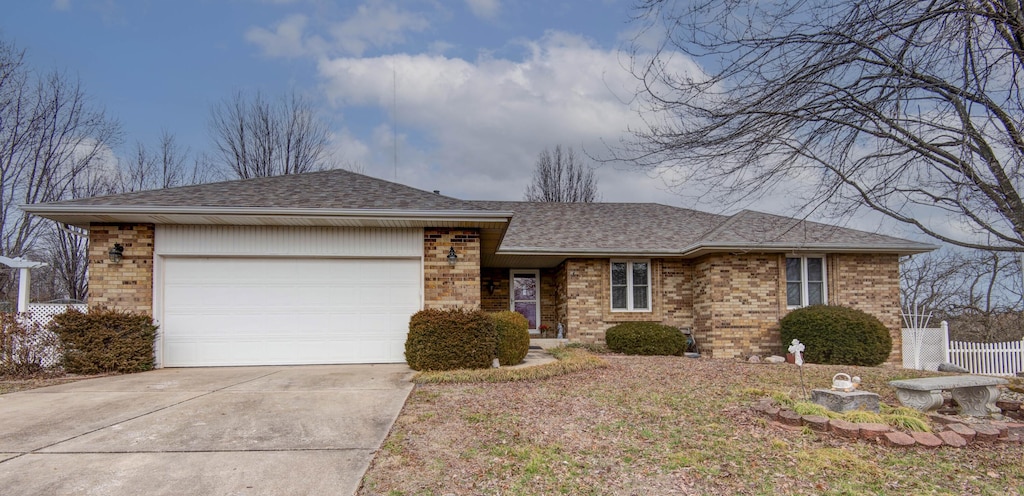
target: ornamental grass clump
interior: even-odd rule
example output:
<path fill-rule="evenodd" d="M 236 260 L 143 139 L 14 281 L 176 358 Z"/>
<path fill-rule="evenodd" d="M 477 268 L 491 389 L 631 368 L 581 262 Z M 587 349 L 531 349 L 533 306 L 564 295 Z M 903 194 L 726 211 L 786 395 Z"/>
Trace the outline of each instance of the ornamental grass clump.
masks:
<path fill-rule="evenodd" d="M 449 310 L 427 309 L 416 313 L 410 318 L 409 331 L 405 346 L 405 358 L 410 368 L 420 371 L 429 370 L 446 370 L 484 368 L 490 367 L 496 355 L 498 340 L 494 322 L 488 314 L 479 310 L 467 310 L 457 309 Z"/>
<path fill-rule="evenodd" d="M 680 356 L 684 353 L 687 342 L 686 336 L 677 328 L 653 322 L 628 322 L 613 326 L 606 331 L 605 340 L 610 351 L 632 355 L 671 355 Z"/>
<path fill-rule="evenodd" d="M 860 310 L 840 306 L 817 305 L 792 310 L 779 322 L 783 346 L 797 339 L 805 345 L 804 357 L 807 362 L 819 364 L 876 366 L 884 362 L 890 355 L 892 348 L 892 339 L 887 328 L 875 317 Z"/>

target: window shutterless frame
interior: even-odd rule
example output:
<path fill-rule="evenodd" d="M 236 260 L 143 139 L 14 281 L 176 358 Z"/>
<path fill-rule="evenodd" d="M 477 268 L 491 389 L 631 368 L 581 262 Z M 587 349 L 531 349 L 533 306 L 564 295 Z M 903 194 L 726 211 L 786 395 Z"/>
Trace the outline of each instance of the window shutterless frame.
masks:
<path fill-rule="evenodd" d="M 786 282 L 786 300 L 788 309 L 818 304 L 828 304 L 827 289 L 826 259 L 824 255 L 804 255 L 800 256 L 788 256 L 785 260 Z"/>
<path fill-rule="evenodd" d="M 613 312 L 651 312 L 651 265 L 650 260 L 618 260 L 612 259 L 610 263 L 610 307 Z"/>

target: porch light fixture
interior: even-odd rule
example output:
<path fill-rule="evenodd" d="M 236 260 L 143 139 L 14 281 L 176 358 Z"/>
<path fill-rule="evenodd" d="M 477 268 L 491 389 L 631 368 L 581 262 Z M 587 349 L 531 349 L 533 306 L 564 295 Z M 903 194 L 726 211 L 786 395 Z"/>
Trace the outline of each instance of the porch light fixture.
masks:
<path fill-rule="evenodd" d="M 458 257 L 457 256 L 454 247 L 451 247 L 446 258 L 450 266 L 455 266 L 457 262 Z"/>
<path fill-rule="evenodd" d="M 108 252 L 109 260 L 113 263 L 119 263 L 123 260 L 124 246 L 116 242 Z"/>
<path fill-rule="evenodd" d="M 492 280 L 490 281 L 489 281 L 486 287 L 488 294 L 493 296 L 494 292 L 495 292 L 496 286 L 493 280 Z"/>

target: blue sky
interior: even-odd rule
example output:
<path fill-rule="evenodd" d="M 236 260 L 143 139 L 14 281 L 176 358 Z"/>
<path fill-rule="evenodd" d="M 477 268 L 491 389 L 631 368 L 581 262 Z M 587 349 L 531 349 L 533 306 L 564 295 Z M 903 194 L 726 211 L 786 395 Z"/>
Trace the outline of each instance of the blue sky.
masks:
<path fill-rule="evenodd" d="M 627 71 L 629 42 L 636 27 L 630 24 L 631 0 L 578 1 L 472 0 L 371 0 L 336 2 L 312 0 L 88 0 L 7 1 L 0 22 L 0 36 L 27 50 L 30 63 L 39 69 L 62 68 L 79 77 L 90 95 L 124 126 L 126 149 L 137 141 L 153 145 L 164 128 L 197 153 L 210 149 L 207 124 L 210 106 L 237 90 L 260 91 L 273 95 L 295 90 L 316 101 L 332 129 L 335 158 L 381 178 L 395 179 L 393 124 L 398 123 L 398 182 L 463 198 L 520 200 L 539 151 L 561 143 L 600 156 L 639 120 L 632 101 L 635 82 Z M 605 164 L 598 169 L 599 187 L 604 201 L 653 201 L 706 208 L 664 190 L 659 179 Z"/>

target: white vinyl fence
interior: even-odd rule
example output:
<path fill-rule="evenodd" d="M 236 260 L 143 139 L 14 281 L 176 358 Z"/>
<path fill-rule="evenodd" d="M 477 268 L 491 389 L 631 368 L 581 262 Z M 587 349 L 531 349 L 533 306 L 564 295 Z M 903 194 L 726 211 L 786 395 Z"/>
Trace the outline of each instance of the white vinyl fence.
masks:
<path fill-rule="evenodd" d="M 902 334 L 903 368 L 936 371 L 939 364 L 945 362 L 954 364 L 964 368 L 975 374 L 1010 376 L 1024 370 L 1024 340 L 999 343 L 983 343 L 948 341 L 948 325 L 944 320 L 938 328 L 903 328 Z"/>
<path fill-rule="evenodd" d="M 979 374 L 1003 376 L 1012 376 L 1019 372 L 1024 370 L 1024 340 L 1018 341 L 995 343 L 979 343 L 954 341 L 949 343 L 949 361 L 967 369 L 973 373 Z"/>

